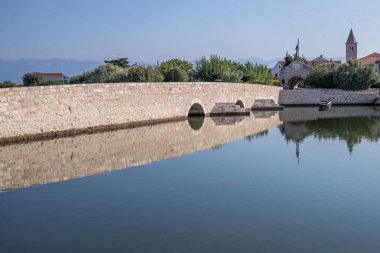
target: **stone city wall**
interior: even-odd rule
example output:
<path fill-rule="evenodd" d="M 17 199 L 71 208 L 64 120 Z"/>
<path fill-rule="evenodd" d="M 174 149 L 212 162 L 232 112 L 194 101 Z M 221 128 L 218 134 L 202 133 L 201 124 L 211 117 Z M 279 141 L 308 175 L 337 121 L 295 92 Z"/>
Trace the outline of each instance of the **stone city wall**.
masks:
<path fill-rule="evenodd" d="M 241 100 L 246 108 L 252 107 L 256 99 L 272 99 L 277 102 L 281 88 L 263 85 L 227 83 L 118 83 L 116 84 L 95 84 L 25 87 L 0 89 L 0 142 L 28 139 L 67 134 L 76 131 L 81 132 L 87 130 L 91 131 L 102 128 L 143 124 L 187 116 L 191 106 L 196 103 L 201 104 L 206 114 L 210 113 L 216 103 L 223 102 L 235 102 Z"/>
<path fill-rule="evenodd" d="M 118 169 L 145 164 L 160 160 L 178 156 L 219 145 L 255 134 L 280 124 L 278 114 L 269 118 L 243 117 L 214 118 L 206 117 L 202 123 L 194 130 L 187 120 L 162 124 L 105 132 L 39 141 L 0 146 L 0 190 L 5 190 L 55 182 L 92 175 Z"/>
<path fill-rule="evenodd" d="M 321 100 L 332 99 L 333 105 L 367 105 L 374 104 L 379 93 L 373 90 L 357 91 L 347 91 L 331 89 L 303 89 L 301 90 L 284 90 L 280 91 L 279 105 L 284 105 L 292 106 L 301 105 L 319 105 Z"/>

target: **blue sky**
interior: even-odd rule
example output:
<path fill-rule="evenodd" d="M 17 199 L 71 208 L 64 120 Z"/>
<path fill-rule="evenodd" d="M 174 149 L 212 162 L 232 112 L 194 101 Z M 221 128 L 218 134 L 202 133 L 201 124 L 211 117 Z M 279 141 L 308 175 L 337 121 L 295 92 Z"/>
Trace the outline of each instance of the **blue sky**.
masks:
<path fill-rule="evenodd" d="M 282 57 L 286 51 L 293 52 L 298 36 L 301 43 L 301 53 L 308 57 L 317 56 L 321 54 L 331 57 L 345 56 L 345 44 L 352 21 L 355 34 L 359 42 L 359 56 L 363 56 L 375 51 L 380 51 L 380 23 L 379 16 L 380 0 L 271 0 L 189 0 L 185 1 L 177 0 L 54 0 L 0 0 L 0 59 L 36 58 L 51 58 L 55 57 L 85 60 L 101 60 L 114 57 L 125 56 L 135 61 L 153 62 L 171 58 L 182 58 L 190 60 L 203 55 L 217 54 L 234 59 L 256 57 L 267 59 Z"/>

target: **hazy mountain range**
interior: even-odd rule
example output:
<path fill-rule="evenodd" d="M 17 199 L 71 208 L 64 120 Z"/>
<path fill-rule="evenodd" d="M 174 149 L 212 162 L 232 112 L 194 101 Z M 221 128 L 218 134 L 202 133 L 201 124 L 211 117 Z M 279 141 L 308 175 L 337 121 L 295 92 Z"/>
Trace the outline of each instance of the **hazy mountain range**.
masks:
<path fill-rule="evenodd" d="M 18 83 L 22 83 L 22 77 L 24 73 L 31 72 L 61 72 L 67 76 L 72 76 L 80 74 L 86 71 L 92 70 L 102 63 L 101 61 L 84 61 L 69 59 L 54 58 L 52 59 L 29 59 L 7 60 L 0 60 L 0 82 L 8 80 Z"/>
<path fill-rule="evenodd" d="M 80 74 L 86 71 L 90 71 L 94 69 L 99 65 L 103 63 L 102 61 L 84 61 L 72 59 L 53 58 L 51 59 L 29 59 L 7 60 L 0 60 L 0 82 L 8 80 L 18 83 L 22 83 L 22 77 L 24 73 L 31 72 L 60 72 L 70 77 Z M 266 65 L 270 68 L 274 66 L 281 58 L 277 58 L 269 60 L 265 60 L 260 58 L 253 57 L 249 58 L 236 59 L 236 61 L 243 63 L 248 61 L 254 63 Z M 344 60 L 344 57 L 340 57 L 338 58 L 332 58 L 335 60 Z M 309 59 L 313 59 L 313 57 Z M 329 59 L 328 57 L 325 58 Z"/>

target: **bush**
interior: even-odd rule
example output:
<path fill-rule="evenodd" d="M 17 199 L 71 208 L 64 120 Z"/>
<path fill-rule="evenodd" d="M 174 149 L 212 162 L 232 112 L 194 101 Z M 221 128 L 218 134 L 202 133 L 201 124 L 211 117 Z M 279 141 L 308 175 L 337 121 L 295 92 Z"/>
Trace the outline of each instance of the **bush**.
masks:
<path fill-rule="evenodd" d="M 149 67 L 138 66 L 136 67 L 130 68 L 128 73 L 127 80 L 129 82 L 160 82 L 164 80 L 164 77 L 161 72 L 154 68 L 149 66 Z"/>
<path fill-rule="evenodd" d="M 238 70 L 236 71 L 228 72 L 224 72 L 222 78 L 223 81 L 226 82 L 237 83 L 241 82 L 243 75 L 244 74 L 240 71 Z"/>
<path fill-rule="evenodd" d="M 15 87 L 16 85 L 16 83 L 9 81 L 5 81 L 1 83 L 0 84 L 0 88 L 8 88 Z"/>
<path fill-rule="evenodd" d="M 200 81 L 223 81 L 223 78 L 229 75 L 233 72 L 237 71 L 237 64 L 225 58 L 220 57 L 216 55 L 211 55 L 209 59 L 202 57 L 195 62 L 194 75 L 195 78 Z"/>
<path fill-rule="evenodd" d="M 158 68 L 164 76 L 164 81 L 181 82 L 190 80 L 189 79 L 189 75 L 192 68 L 192 64 L 189 62 L 184 60 L 176 59 L 172 59 L 161 63 Z"/>
<path fill-rule="evenodd" d="M 320 88 L 334 88 L 334 79 L 333 74 L 334 70 L 337 66 L 337 64 L 332 63 L 328 63 L 326 64 L 322 64 L 317 66 L 308 77 L 304 81 L 306 86 L 310 86 Z"/>
<path fill-rule="evenodd" d="M 362 66 L 360 62 L 356 61 L 349 61 L 347 64 L 343 64 L 334 69 L 333 76 L 334 82 L 336 86 L 341 89 L 348 90 L 362 90 L 367 89 L 376 84 L 378 80 L 378 76 L 375 69 L 373 65 Z"/>
<path fill-rule="evenodd" d="M 49 80 L 47 81 L 43 81 L 37 84 L 37 86 L 48 86 L 57 85 L 61 85 L 62 83 L 58 81 L 54 80 Z"/>
<path fill-rule="evenodd" d="M 259 64 L 253 64 L 249 62 L 246 62 L 248 63 L 238 65 L 239 70 L 243 73 L 242 77 L 242 81 L 244 82 L 260 84 L 274 84 L 278 82 L 278 80 L 271 75 L 267 66 Z"/>
<path fill-rule="evenodd" d="M 379 81 L 379 77 L 373 65 L 363 66 L 359 61 L 350 61 L 347 63 L 339 65 L 333 64 L 325 64 L 317 66 L 309 76 L 305 79 L 305 85 L 306 85 L 318 88 L 334 88 L 346 90 L 362 90 L 367 89 L 375 84 Z"/>
<path fill-rule="evenodd" d="M 37 85 L 42 82 L 43 82 L 43 78 L 42 75 L 36 72 L 31 72 L 33 73 L 25 73 L 23 76 L 23 84 L 26 86 L 30 86 Z"/>
<path fill-rule="evenodd" d="M 173 68 L 164 74 L 164 81 L 171 82 L 185 82 L 189 81 L 189 72 L 183 69 L 177 68 Z"/>
<path fill-rule="evenodd" d="M 86 72 L 81 75 L 76 76 L 72 78 L 71 77 L 70 83 L 104 83 L 123 82 L 127 80 L 128 72 L 128 70 L 109 63 L 105 64 L 97 67 L 94 71 L 90 72 Z"/>

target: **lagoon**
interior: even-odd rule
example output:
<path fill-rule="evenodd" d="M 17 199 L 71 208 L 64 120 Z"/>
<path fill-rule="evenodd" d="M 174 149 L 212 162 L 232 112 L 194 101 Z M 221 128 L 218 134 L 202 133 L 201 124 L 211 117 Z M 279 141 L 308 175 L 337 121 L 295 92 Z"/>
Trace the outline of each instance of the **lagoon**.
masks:
<path fill-rule="evenodd" d="M 269 112 L 251 113 L 251 117 L 198 118 L 158 125 L 56 139 L 0 146 L 0 252 L 299 252 L 378 252 L 380 245 L 377 235 L 380 228 L 380 173 L 379 166 L 380 110 L 375 107 L 358 107 L 337 107 L 329 112 L 319 112 L 316 107 L 288 108 L 279 113 Z"/>

